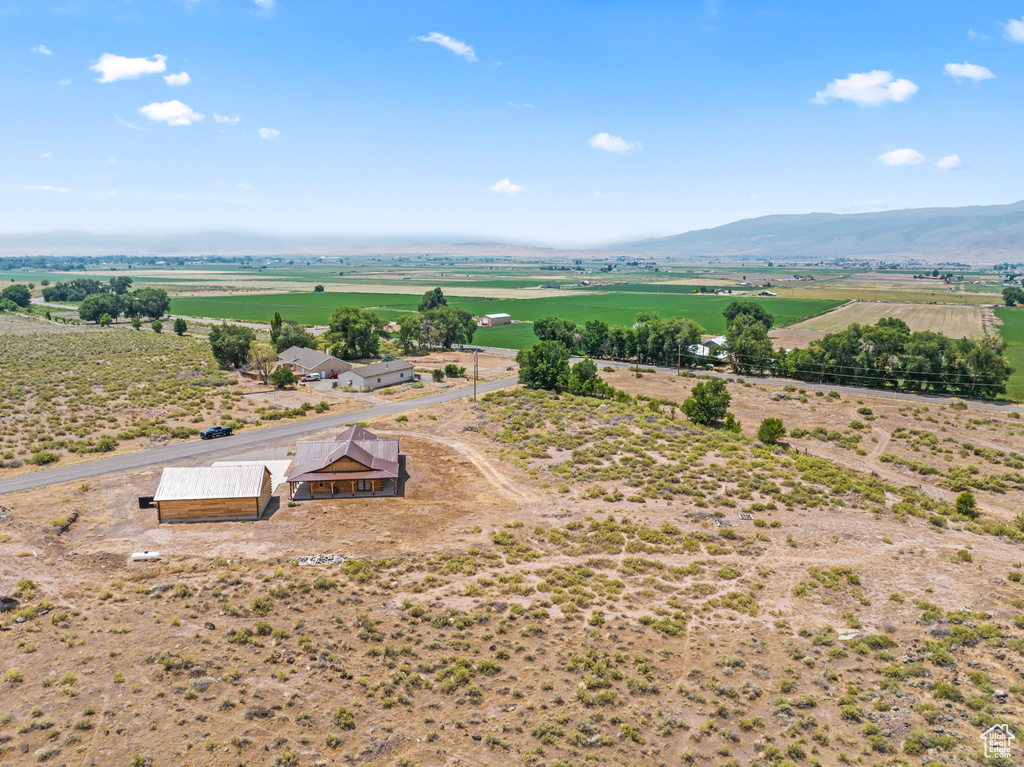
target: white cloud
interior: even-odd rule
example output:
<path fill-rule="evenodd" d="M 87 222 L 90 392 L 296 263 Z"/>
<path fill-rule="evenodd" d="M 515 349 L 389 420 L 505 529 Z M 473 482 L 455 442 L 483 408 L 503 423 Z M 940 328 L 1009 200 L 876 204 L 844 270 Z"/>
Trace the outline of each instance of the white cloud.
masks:
<path fill-rule="evenodd" d="M 535 106 L 531 103 L 521 103 L 509 102 L 508 106 L 515 108 L 524 108 L 531 109 Z"/>
<path fill-rule="evenodd" d="M 506 178 L 499 181 L 490 187 L 489 188 L 491 192 L 513 196 L 520 195 L 528 190 L 524 187 L 511 183 L 509 179 Z"/>
<path fill-rule="evenodd" d="M 96 82 L 107 83 L 125 79 L 135 79 L 143 75 L 160 73 L 166 71 L 166 56 L 156 54 L 152 60 L 144 58 L 128 58 L 106 53 L 104 53 L 96 64 L 91 66 L 90 70 L 100 73 L 101 77 Z"/>
<path fill-rule="evenodd" d="M 51 153 L 50 151 L 46 151 L 42 153 L 42 157 L 44 158 L 48 158 L 51 157 Z"/>
<path fill-rule="evenodd" d="M 977 40 L 990 40 L 989 36 L 976 32 L 973 28 L 968 30 L 968 36 L 972 41 Z"/>
<path fill-rule="evenodd" d="M 32 53 L 33 52 L 48 56 L 52 55 L 52 51 L 48 49 L 45 45 L 41 44 L 30 49 Z"/>
<path fill-rule="evenodd" d="M 636 149 L 642 149 L 641 143 L 631 144 L 622 138 L 617 136 L 613 136 L 605 132 L 595 134 L 588 142 L 591 147 L 605 151 L 623 153 Z"/>
<path fill-rule="evenodd" d="M 944 69 L 945 74 L 955 77 L 958 81 L 962 78 L 970 79 L 976 82 L 989 79 L 993 79 L 996 77 L 990 70 L 983 66 L 965 62 L 962 64 L 950 63 L 946 64 Z"/>
<path fill-rule="evenodd" d="M 118 116 L 114 116 L 118 124 L 118 125 L 129 128 L 135 130 L 141 130 L 141 128 L 129 122 Z"/>
<path fill-rule="evenodd" d="M 935 165 L 940 169 L 946 170 L 955 169 L 961 167 L 963 163 L 959 156 L 955 154 L 941 158 Z"/>
<path fill-rule="evenodd" d="M 817 104 L 824 104 L 833 99 L 849 100 L 861 106 L 880 106 L 886 103 L 906 101 L 919 90 L 917 85 L 906 79 L 895 80 L 890 72 L 878 70 L 864 73 L 852 73 L 846 78 L 837 79 L 828 84 L 824 90 L 818 91 L 811 101 Z"/>
<path fill-rule="evenodd" d="M 608 195 L 598 190 L 593 190 L 593 197 L 596 199 L 607 199 Z"/>
<path fill-rule="evenodd" d="M 166 102 L 155 102 L 139 108 L 139 112 L 154 122 L 165 122 L 170 126 L 188 126 L 204 119 L 204 115 L 195 112 L 190 107 L 178 100 L 173 100 Z"/>
<path fill-rule="evenodd" d="M 187 72 L 180 72 L 182 73 L 165 75 L 164 79 L 167 85 L 174 86 L 183 86 L 190 83 L 191 79 Z"/>
<path fill-rule="evenodd" d="M 1024 17 L 1021 19 L 1012 19 L 1008 21 L 1004 33 L 1005 38 L 1011 41 L 1024 44 Z"/>
<path fill-rule="evenodd" d="M 280 130 L 269 128 L 260 128 L 258 131 L 261 138 L 270 141 L 277 139 L 281 134 Z"/>
<path fill-rule="evenodd" d="M 62 78 L 58 83 L 58 85 L 63 86 L 65 86 L 70 85 L 71 81 L 69 78 Z"/>
<path fill-rule="evenodd" d="M 236 117 L 225 116 L 214 112 L 213 115 L 214 120 L 218 123 L 229 124 L 236 124 L 240 121 L 240 117 L 234 116 Z"/>
<path fill-rule="evenodd" d="M 435 43 L 451 51 L 457 55 L 464 57 L 468 62 L 473 63 L 478 60 L 472 47 L 460 41 L 454 39 L 446 35 L 437 32 L 433 32 L 428 35 L 416 37 L 417 39 L 424 42 Z"/>
<path fill-rule="evenodd" d="M 109 164 L 116 164 L 119 162 L 118 161 L 117 157 L 113 156 L 107 156 L 105 161 Z"/>
<path fill-rule="evenodd" d="M 235 185 L 240 189 L 250 191 L 254 190 L 254 186 L 250 184 L 243 182 L 239 182 Z"/>
<path fill-rule="evenodd" d="M 266 13 L 268 13 L 273 10 L 276 4 L 276 0 L 254 0 L 254 2 L 259 9 L 260 10 Z"/>
<path fill-rule="evenodd" d="M 29 185 L 24 187 L 27 191 L 54 192 L 62 194 L 68 193 L 69 189 L 65 187 L 54 187 L 50 185 Z"/>
<path fill-rule="evenodd" d="M 907 148 L 900 148 L 880 155 L 877 159 L 884 164 L 891 166 L 901 166 L 918 165 L 925 162 L 925 157 L 915 150 Z"/>

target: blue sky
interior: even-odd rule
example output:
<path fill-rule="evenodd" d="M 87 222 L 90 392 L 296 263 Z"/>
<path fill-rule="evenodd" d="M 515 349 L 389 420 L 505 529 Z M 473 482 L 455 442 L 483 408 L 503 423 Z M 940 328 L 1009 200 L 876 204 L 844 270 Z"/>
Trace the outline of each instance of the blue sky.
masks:
<path fill-rule="evenodd" d="M 676 233 L 766 214 L 1005 203 L 1023 199 L 1024 1 L 979 3 L 664 2 L 494 2 L 250 0 L 0 0 L 0 231 L 176 231 L 215 228 L 271 232 L 426 238 L 469 238 L 563 245 L 582 245 Z"/>

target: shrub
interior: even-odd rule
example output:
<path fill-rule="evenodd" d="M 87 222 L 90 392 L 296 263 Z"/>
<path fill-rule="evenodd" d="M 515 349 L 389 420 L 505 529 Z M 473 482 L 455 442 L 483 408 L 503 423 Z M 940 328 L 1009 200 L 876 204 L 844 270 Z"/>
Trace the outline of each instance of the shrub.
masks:
<path fill-rule="evenodd" d="M 45 450 L 41 450 L 35 453 L 28 461 L 30 463 L 36 465 L 46 465 L 58 461 L 60 458 L 59 454 Z"/>
<path fill-rule="evenodd" d="M 786 430 L 781 419 L 768 417 L 763 420 L 758 429 L 757 436 L 759 440 L 767 445 L 775 445 L 785 436 Z"/>
<path fill-rule="evenodd" d="M 355 721 L 353 713 L 343 706 L 339 706 L 334 712 L 333 719 L 338 726 L 345 730 L 355 730 Z"/>
<path fill-rule="evenodd" d="M 977 506 L 977 502 L 974 495 L 969 489 L 960 494 L 957 498 L 955 507 L 958 515 L 974 518 L 978 517 Z"/>

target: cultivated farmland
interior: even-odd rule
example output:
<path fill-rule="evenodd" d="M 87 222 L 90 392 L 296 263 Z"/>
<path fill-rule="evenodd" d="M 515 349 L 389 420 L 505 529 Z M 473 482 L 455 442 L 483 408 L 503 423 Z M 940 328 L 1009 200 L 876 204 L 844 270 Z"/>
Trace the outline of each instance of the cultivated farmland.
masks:
<path fill-rule="evenodd" d="M 559 291 L 553 295 L 547 292 L 541 298 L 501 300 L 486 298 L 449 297 L 449 305 L 460 307 L 476 315 L 503 312 L 508 313 L 516 320 L 532 321 L 547 316 L 555 316 L 581 324 L 592 319 L 600 319 L 611 325 L 631 325 L 640 311 L 657 311 L 662 317 L 681 316 L 694 320 L 709 333 L 723 333 L 726 323 L 721 313 L 729 303 L 739 297 L 684 294 L 680 295 L 641 293 L 596 293 L 577 291 Z M 176 298 L 172 306 L 175 314 L 252 321 L 269 321 L 277 310 L 287 319 L 313 325 L 324 325 L 337 306 L 355 306 L 374 309 L 384 319 L 393 320 L 405 313 L 415 312 L 422 294 L 410 295 L 359 293 L 294 293 L 289 294 Z M 842 302 L 817 299 L 775 299 L 758 299 L 775 316 L 777 325 L 794 322 L 838 306 Z M 478 342 L 494 345 L 481 334 Z"/>
<path fill-rule="evenodd" d="M 914 303 L 895 303 L 858 301 L 847 304 L 821 315 L 794 324 L 790 327 L 795 330 L 808 330 L 829 332 L 845 330 L 850 324 L 874 325 L 883 317 L 893 317 L 905 321 L 912 331 L 936 331 L 952 338 L 965 337 L 975 339 L 984 337 L 983 309 L 977 306 L 955 305 L 938 305 Z"/>

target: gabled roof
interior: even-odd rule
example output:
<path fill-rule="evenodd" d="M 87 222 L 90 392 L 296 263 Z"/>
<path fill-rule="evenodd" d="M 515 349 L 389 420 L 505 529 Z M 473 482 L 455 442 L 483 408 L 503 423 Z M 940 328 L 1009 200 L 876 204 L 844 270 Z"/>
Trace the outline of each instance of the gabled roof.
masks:
<path fill-rule="evenodd" d="M 415 366 L 407 361 L 395 359 L 388 362 L 382 362 L 355 368 L 349 371 L 363 378 L 371 376 L 380 375 L 387 372 L 393 372 L 403 370 L 412 370 Z"/>
<path fill-rule="evenodd" d="M 333 360 L 338 362 L 343 366 L 348 364 L 323 352 L 317 350 L 293 346 L 278 355 L 278 362 L 282 364 L 296 364 L 304 368 L 313 368 L 325 362 Z"/>
<path fill-rule="evenodd" d="M 297 443 L 294 465 L 288 476 L 289 482 L 306 481 L 313 478 L 324 479 L 397 478 L 399 469 L 399 440 L 395 438 L 385 438 L 377 436 L 358 426 L 348 428 L 333 439 L 320 441 L 305 441 Z M 365 467 L 365 470 L 352 472 L 322 471 L 328 466 L 346 456 Z"/>
<path fill-rule="evenodd" d="M 264 464 L 221 467 L 170 467 L 163 470 L 159 486 L 153 501 L 195 500 L 257 497 L 261 494 L 264 475 L 269 471 Z"/>

